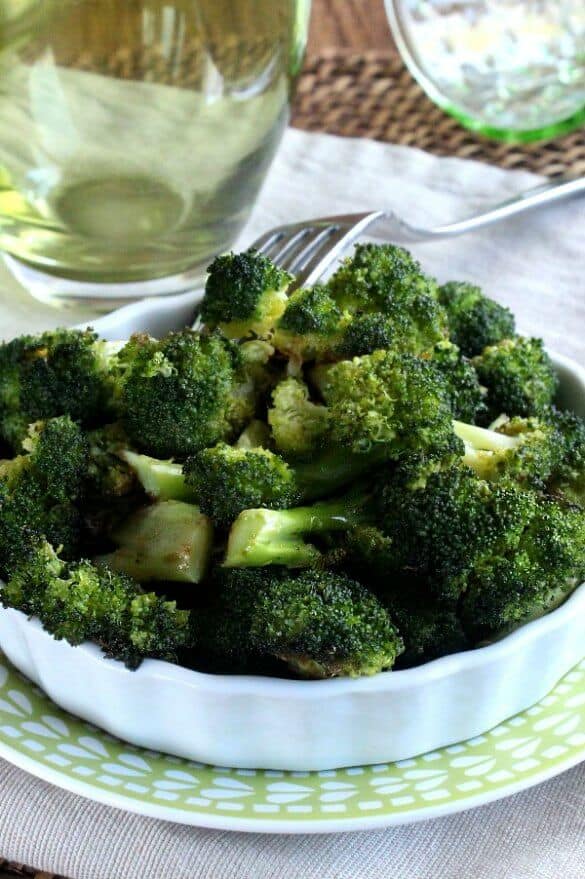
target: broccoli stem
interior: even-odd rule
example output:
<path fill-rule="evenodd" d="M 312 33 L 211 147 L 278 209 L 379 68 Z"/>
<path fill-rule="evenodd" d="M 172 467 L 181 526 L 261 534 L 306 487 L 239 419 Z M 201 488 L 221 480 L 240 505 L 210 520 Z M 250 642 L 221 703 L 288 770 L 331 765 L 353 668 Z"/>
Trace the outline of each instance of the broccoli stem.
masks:
<path fill-rule="evenodd" d="M 500 456 L 517 448 L 521 443 L 521 439 L 517 437 L 512 437 L 487 429 L 454 420 L 453 424 L 456 435 L 463 440 L 465 449 L 462 460 L 464 464 L 472 469 L 479 478 L 489 479 L 493 473 L 494 461 Z"/>
<path fill-rule="evenodd" d="M 259 567 L 276 564 L 291 567 L 301 567 L 317 562 L 321 556 L 320 550 L 304 541 L 303 535 L 345 531 L 362 521 L 358 503 L 346 498 L 287 510 L 254 509 L 245 511 L 239 515 L 230 532 L 224 567 Z"/>
<path fill-rule="evenodd" d="M 213 538 L 213 527 L 210 520 L 200 512 L 196 506 L 176 501 L 164 501 L 138 511 L 113 533 L 113 539 L 120 547 L 108 556 L 101 557 L 100 561 L 113 570 L 123 572 L 141 582 L 154 580 L 189 583 L 198 583 L 205 577 L 210 557 Z"/>
<path fill-rule="evenodd" d="M 119 457 L 127 463 L 132 468 L 145 491 L 151 497 L 159 501 L 172 500 L 191 502 L 195 502 L 194 492 L 185 482 L 182 465 L 174 462 L 161 460 L 145 455 L 136 453 L 129 450 L 119 452 Z"/>

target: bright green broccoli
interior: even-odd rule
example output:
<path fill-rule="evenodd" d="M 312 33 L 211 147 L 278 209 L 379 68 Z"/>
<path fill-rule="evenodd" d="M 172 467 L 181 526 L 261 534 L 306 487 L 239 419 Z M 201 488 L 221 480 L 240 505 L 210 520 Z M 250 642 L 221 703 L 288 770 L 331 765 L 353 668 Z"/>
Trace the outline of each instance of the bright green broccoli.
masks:
<path fill-rule="evenodd" d="M 556 425 L 549 420 L 534 418 L 502 418 L 493 430 L 456 422 L 454 428 L 457 435 L 463 440 L 465 447 L 464 462 L 482 478 L 491 481 L 510 477 L 518 481 L 542 488 L 548 480 L 560 472 L 564 455 L 563 438 Z"/>
<path fill-rule="evenodd" d="M 377 351 L 372 354 L 330 365 L 322 365 L 313 369 L 311 377 L 321 393 L 329 412 L 331 442 L 357 454 L 370 452 L 376 448 L 384 448 L 388 459 L 445 443 L 452 434 L 451 414 L 444 380 L 430 363 L 407 354 L 398 354 L 391 351 Z"/>
<path fill-rule="evenodd" d="M 518 626 L 543 615 L 558 606 L 585 578 L 585 517 L 581 509 L 570 505 L 557 503 L 550 499 L 540 498 L 531 517 L 517 539 L 506 548 L 486 554 L 475 563 L 466 578 L 462 602 L 462 619 L 469 636 L 475 641 L 501 635 Z"/>
<path fill-rule="evenodd" d="M 32 556 L 17 566 L 0 592 L 0 599 L 4 606 L 15 608 L 30 616 L 38 616 L 45 629 L 58 639 L 64 639 L 75 646 L 89 639 L 99 645 L 108 657 L 121 660 L 130 668 L 135 669 L 146 656 L 174 662 L 178 660 L 178 651 L 189 644 L 189 612 L 176 609 L 176 604 L 153 593 L 144 593 L 139 584 L 124 575 L 97 567 L 87 560 L 65 563 L 48 543 L 41 543 Z"/>
<path fill-rule="evenodd" d="M 264 338 L 270 334 L 287 303 L 287 289 L 293 279 L 291 275 L 277 268 L 268 258 L 252 249 L 243 253 L 222 255 L 216 258 L 210 267 L 201 309 L 201 316 L 206 326 L 213 329 L 219 327 L 229 338 L 243 338 L 251 334 Z"/>
<path fill-rule="evenodd" d="M 551 475 L 551 479 L 548 488 L 553 494 L 560 495 L 573 502 L 585 508 L 585 420 L 572 412 L 553 410 L 548 413 L 547 418 L 562 439 L 561 452 L 557 466 Z"/>
<path fill-rule="evenodd" d="M 414 476 L 410 463 L 390 473 L 377 472 L 374 485 L 365 490 L 355 489 L 343 497 L 286 510 L 249 509 L 241 513 L 230 532 L 224 565 L 229 568 L 280 565 L 290 567 L 321 566 L 327 558 L 323 545 L 338 533 L 337 544 L 349 553 L 355 568 L 369 580 L 377 581 L 393 572 L 411 572 L 427 579 L 435 596 L 456 599 L 464 587 L 463 577 L 476 558 L 491 551 L 494 546 L 507 546 L 525 526 L 533 513 L 537 498 L 532 491 L 524 491 L 514 484 L 490 484 L 478 479 L 464 465 L 454 466 L 427 475 L 422 485 Z"/>
<path fill-rule="evenodd" d="M 276 448 L 285 455 L 296 456 L 312 453 L 326 445 L 330 424 L 329 413 L 326 407 L 309 399 L 309 389 L 303 381 L 294 377 L 290 377 L 281 381 L 274 390 L 272 396 L 272 404 L 268 411 L 268 420 Z"/>
<path fill-rule="evenodd" d="M 202 448 L 235 437 L 254 414 L 257 393 L 255 382 L 247 372 L 241 348 L 218 333 L 207 335 L 186 329 L 157 341 L 141 334 L 133 337 L 120 355 L 123 371 L 120 403 L 121 419 L 131 441 L 143 451 L 161 458 L 174 457 L 184 458 Z"/>
<path fill-rule="evenodd" d="M 437 286 L 435 281 L 423 273 L 419 264 L 412 255 L 402 248 L 391 244 L 380 245 L 368 244 L 357 244 L 353 256 L 345 260 L 329 281 L 327 285 L 333 298 L 341 309 L 353 314 L 379 312 L 392 316 L 397 302 L 402 303 L 420 301 L 428 308 L 427 300 L 418 297 L 437 298 Z"/>
<path fill-rule="evenodd" d="M 326 286 L 316 286 L 312 288 L 302 288 L 295 291 L 290 297 L 285 310 L 278 321 L 272 341 L 277 350 L 296 361 L 326 361 L 336 359 L 338 350 L 343 338 L 344 329 L 350 320 L 350 315 L 343 313 L 332 298 Z"/>
<path fill-rule="evenodd" d="M 114 388 L 111 372 L 117 354 L 124 343 L 99 341 L 95 333 L 91 331 L 60 329 L 35 336 L 22 336 L 0 346 L 0 437 L 16 451 L 20 451 L 20 443 L 26 435 L 29 424 L 65 414 L 86 425 L 103 424 L 111 413 Z"/>
<path fill-rule="evenodd" d="M 260 448 L 245 450 L 221 443 L 214 447 L 202 450 L 186 461 L 183 468 L 187 486 L 192 489 L 193 495 L 203 512 L 211 517 L 217 524 L 226 525 L 234 521 L 242 510 L 261 506 L 276 509 L 290 507 L 300 498 L 294 472 L 280 456 L 268 450 Z"/>
<path fill-rule="evenodd" d="M 510 310 L 484 295 L 479 287 L 467 282 L 451 281 L 439 287 L 439 300 L 447 312 L 450 338 L 461 350 L 465 356 L 472 357 L 479 354 L 487 347 L 514 336 L 515 330 L 515 320 Z"/>
<path fill-rule="evenodd" d="M 496 418 L 502 414 L 525 417 L 541 415 L 546 412 L 553 402 L 558 383 L 552 362 L 544 349 L 542 340 L 517 337 L 513 339 L 507 339 L 487 348 L 472 361 L 477 373 L 481 384 L 487 388 L 486 404 L 488 409 L 488 421 Z"/>
<path fill-rule="evenodd" d="M 142 582 L 153 580 L 186 583 L 198 583 L 202 581 L 209 565 L 213 539 L 213 527 L 211 521 L 196 506 L 178 501 L 171 500 L 160 502 L 139 510 L 112 531 L 111 537 L 119 548 L 99 560 L 113 570 L 123 572 Z"/>
<path fill-rule="evenodd" d="M 343 675 L 353 677 L 373 674 L 392 667 L 403 648 L 401 639 L 387 612 L 375 597 L 359 583 L 342 574 L 313 570 L 299 574 L 277 571 L 225 571 L 218 584 L 215 602 L 210 612 L 203 614 L 200 626 L 200 638 L 210 650 L 228 653 L 246 652 L 273 656 L 285 662 L 291 670 L 302 677 L 321 678 Z"/>
<path fill-rule="evenodd" d="M 445 382 L 447 395 L 453 417 L 464 422 L 474 423 L 478 419 L 484 418 L 485 410 L 484 396 L 485 392 L 480 383 L 475 369 L 468 359 L 462 355 L 458 347 L 451 342 L 445 340 L 436 344 L 427 354 L 430 361 L 443 378 Z"/>
<path fill-rule="evenodd" d="M 83 492 L 89 454 L 88 444 L 79 427 L 67 415 L 33 425 L 25 442 L 26 453 L 11 460 L 0 462 L 0 575 L 6 576 L 19 561 L 26 557 L 42 537 L 63 548 L 64 554 L 70 558 L 80 544 L 81 516 L 76 504 Z"/>

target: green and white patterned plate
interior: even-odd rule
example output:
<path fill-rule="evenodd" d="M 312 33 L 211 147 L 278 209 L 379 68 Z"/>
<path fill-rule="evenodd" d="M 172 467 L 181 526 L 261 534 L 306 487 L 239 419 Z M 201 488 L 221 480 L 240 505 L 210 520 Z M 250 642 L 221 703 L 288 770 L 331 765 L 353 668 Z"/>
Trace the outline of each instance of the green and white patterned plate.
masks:
<path fill-rule="evenodd" d="M 314 772 L 257 771 L 207 766 L 127 745 L 56 707 L 40 690 L 16 671 L 0 653 L 0 756 L 36 776 L 92 800 L 165 820 L 215 828 L 263 832 L 325 832 L 374 828 L 440 816 L 496 800 L 541 782 L 585 760 L 585 659 L 565 677 L 543 701 L 477 738 L 399 763 Z"/>

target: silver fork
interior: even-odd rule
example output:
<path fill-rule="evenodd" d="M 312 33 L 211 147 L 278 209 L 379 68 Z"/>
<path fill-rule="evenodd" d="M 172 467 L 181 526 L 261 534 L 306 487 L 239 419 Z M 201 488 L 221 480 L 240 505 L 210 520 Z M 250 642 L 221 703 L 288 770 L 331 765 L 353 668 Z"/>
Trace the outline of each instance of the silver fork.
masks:
<path fill-rule="evenodd" d="M 536 208 L 585 193 L 585 176 L 574 179 L 561 179 L 543 184 L 464 220 L 432 228 L 424 228 L 411 225 L 392 212 L 382 211 L 326 217 L 277 227 L 260 236 L 251 246 L 271 258 L 278 266 L 296 275 L 291 289 L 316 283 L 353 242 L 384 220 L 386 238 L 394 243 L 401 244 L 432 241 L 459 236 Z"/>

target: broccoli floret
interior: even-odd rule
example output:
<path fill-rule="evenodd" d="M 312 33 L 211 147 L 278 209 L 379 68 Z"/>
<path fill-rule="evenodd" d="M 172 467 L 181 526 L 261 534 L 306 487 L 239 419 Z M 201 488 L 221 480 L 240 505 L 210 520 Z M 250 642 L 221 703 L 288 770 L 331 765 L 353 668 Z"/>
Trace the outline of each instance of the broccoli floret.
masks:
<path fill-rule="evenodd" d="M 485 414 L 485 405 L 484 401 L 485 391 L 480 384 L 476 370 L 467 358 L 462 355 L 458 347 L 449 341 L 440 341 L 428 354 L 430 361 L 445 381 L 446 391 L 452 414 L 454 418 L 466 422 L 473 423 L 478 419 L 482 419 Z"/>
<path fill-rule="evenodd" d="M 455 431 L 465 444 L 464 462 L 482 478 L 491 481 L 510 477 L 540 488 L 560 469 L 564 451 L 562 435 L 552 421 L 535 418 L 503 418 L 494 430 L 456 422 Z"/>
<path fill-rule="evenodd" d="M 140 450 L 160 458 L 185 457 L 216 442 L 234 437 L 253 416 L 256 402 L 256 387 L 244 367 L 242 352 L 237 344 L 226 339 L 218 333 L 207 335 L 186 329 L 177 333 L 172 333 L 159 342 L 143 335 L 133 336 L 120 356 L 123 366 L 123 377 L 120 405 L 123 424 L 131 440 Z"/>
<path fill-rule="evenodd" d="M 462 601 L 462 617 L 466 630 L 475 641 L 503 634 L 519 625 L 541 616 L 558 606 L 585 578 L 585 516 L 582 509 L 540 498 L 526 526 L 511 546 L 488 554 L 477 561 L 466 579 L 466 586 Z"/>
<path fill-rule="evenodd" d="M 124 575 L 100 568 L 85 560 L 68 563 L 62 561 L 49 543 L 42 543 L 34 554 L 17 567 L 0 591 L 3 606 L 15 608 L 30 616 L 38 616 L 46 630 L 57 639 L 64 639 L 75 646 L 89 639 L 98 644 L 108 657 L 121 660 L 130 668 L 136 668 L 146 656 L 177 662 L 177 652 L 189 642 L 189 613 L 177 609 L 176 604 L 152 593 L 144 593 L 139 584 Z"/>
<path fill-rule="evenodd" d="M 345 260 L 329 281 L 327 285 L 333 298 L 341 309 L 354 313 L 379 312 L 393 314 L 397 302 L 403 304 L 414 301 L 421 296 L 436 299 L 437 293 L 437 283 L 423 273 L 419 264 L 410 253 L 404 249 L 391 244 L 380 245 L 368 244 L 358 244 L 355 249 L 353 256 Z"/>
<path fill-rule="evenodd" d="M 225 525 L 234 521 L 242 510 L 257 507 L 277 509 L 293 506 L 299 499 L 295 473 L 280 456 L 266 449 L 253 449 L 245 450 L 222 443 L 214 447 L 202 450 L 185 462 L 184 469 L 185 479 L 202 511 L 209 516 L 218 524 Z"/>
<path fill-rule="evenodd" d="M 454 602 L 437 599 L 429 589 L 426 582 L 406 573 L 398 577 L 392 577 L 380 595 L 381 602 L 388 610 L 396 624 L 405 644 L 405 651 L 399 658 L 397 665 L 401 668 L 411 667 L 442 656 L 465 650 L 471 646 L 465 633 Z"/>
<path fill-rule="evenodd" d="M 324 571 L 310 571 L 294 575 L 289 572 L 232 571 L 224 573 L 220 581 L 215 605 L 211 614 L 203 616 L 202 635 L 211 649 L 232 653 L 241 651 L 274 656 L 283 661 L 299 676 L 311 678 L 322 678 L 342 675 L 354 677 L 373 674 L 392 667 L 403 648 L 402 641 L 386 610 L 361 584 L 345 575 Z"/>
<path fill-rule="evenodd" d="M 557 380 L 552 362 L 544 349 L 542 340 L 519 337 L 513 339 L 507 339 L 487 348 L 472 361 L 477 373 L 481 384 L 487 388 L 486 404 L 488 411 L 487 420 L 491 421 L 501 414 L 526 417 L 543 415 L 552 404 L 557 388 Z"/>
<path fill-rule="evenodd" d="M 355 453 L 366 453 L 377 447 L 383 447 L 389 458 L 443 444 L 452 433 L 451 415 L 444 381 L 431 364 L 414 356 L 386 351 L 377 351 L 372 354 L 330 365 L 317 366 L 310 375 L 322 394 L 329 411 L 331 441 Z"/>
<path fill-rule="evenodd" d="M 568 500 L 585 508 L 585 420 L 577 415 L 567 411 L 559 411 L 552 409 L 546 417 L 562 439 L 560 459 L 556 468 L 551 475 L 549 490 L 554 494 L 562 495 Z"/>
<path fill-rule="evenodd" d="M 339 533 L 349 535 L 349 550 L 355 558 L 358 541 L 366 571 L 368 559 L 374 557 L 377 570 L 370 573 L 410 570 L 422 576 L 432 577 L 436 594 L 458 595 L 462 587 L 457 579 L 480 553 L 486 553 L 498 540 L 501 544 L 513 539 L 531 513 L 536 500 L 532 492 L 522 491 L 517 485 L 493 484 L 477 479 L 463 464 L 425 474 L 424 480 L 419 479 L 409 463 L 392 471 L 378 471 L 371 486 L 356 487 L 345 496 L 305 506 L 284 510 L 249 509 L 242 512 L 231 528 L 224 565 L 228 567 L 261 567 L 271 565 L 300 567 L 323 564 L 323 553 L 315 542 Z"/>
<path fill-rule="evenodd" d="M 437 342 L 446 337 L 446 316 L 436 297 L 437 288 L 433 280 L 422 273 L 419 265 L 407 251 L 393 245 L 381 245 L 357 245 L 354 255 L 343 264 L 330 280 L 327 286 L 333 299 L 342 310 L 353 317 L 346 330 L 339 349 L 340 356 L 349 357 L 359 356 L 383 349 L 419 354 L 432 348 Z"/>
<path fill-rule="evenodd" d="M 20 560 L 25 558 L 42 537 L 62 547 L 65 555 L 70 556 L 75 552 L 80 539 L 81 519 L 76 503 L 83 491 L 89 452 L 87 442 L 80 429 L 67 415 L 34 425 L 25 443 L 28 452 L 12 460 L 0 462 L 0 574 L 6 576 Z"/>
<path fill-rule="evenodd" d="M 0 437 L 18 452 L 30 423 L 62 415 L 69 415 L 72 419 L 87 425 L 104 424 L 111 412 L 114 387 L 110 371 L 114 359 L 123 344 L 99 341 L 96 334 L 91 331 L 60 329 L 35 336 L 22 336 L 0 346 Z"/>
<path fill-rule="evenodd" d="M 213 537 L 213 527 L 211 521 L 194 505 L 171 500 L 157 503 L 139 510 L 112 532 L 112 538 L 119 548 L 100 560 L 113 570 L 123 572 L 142 582 L 153 580 L 188 583 L 199 583 L 205 576 L 210 559 Z"/>
<path fill-rule="evenodd" d="M 89 446 L 89 458 L 86 476 L 86 494 L 89 498 L 102 501 L 113 501 L 117 499 L 126 497 L 135 491 L 137 486 L 137 480 L 135 472 L 123 458 L 124 453 L 128 448 L 129 443 L 126 433 L 119 424 L 114 423 L 87 433 L 87 439 Z"/>
<path fill-rule="evenodd" d="M 300 288 L 290 296 L 286 309 L 277 322 L 273 340 L 274 345 L 280 352 L 298 361 L 325 361 L 335 359 L 343 336 L 343 331 L 351 316 L 343 313 L 332 298 L 326 286 L 316 286 L 312 288 Z"/>
<path fill-rule="evenodd" d="M 306 455 L 324 446 L 329 429 L 329 412 L 325 406 L 310 401 L 308 388 L 304 382 L 294 377 L 289 377 L 280 382 L 273 391 L 271 407 L 268 411 L 268 420 L 277 449 L 285 455 Z"/>
<path fill-rule="evenodd" d="M 504 339 L 511 338 L 515 332 L 515 319 L 510 310 L 484 295 L 479 287 L 467 282 L 451 281 L 439 287 L 439 300 L 447 312 L 450 338 L 461 350 L 465 356 L 472 357 L 481 353 L 486 347 L 494 345 Z"/>
<path fill-rule="evenodd" d="M 268 258 L 253 250 L 238 254 L 228 254 L 217 257 L 208 269 L 208 277 L 201 309 L 201 316 L 205 324 L 212 329 L 219 327 L 229 338 L 244 338 L 252 333 L 262 337 L 268 336 L 288 303 L 286 292 L 292 280 L 292 276 L 276 267 Z"/>

